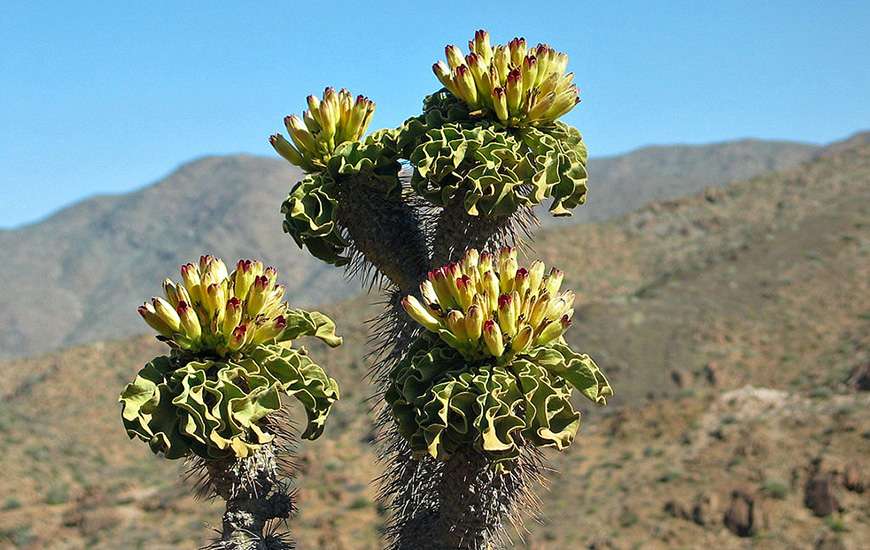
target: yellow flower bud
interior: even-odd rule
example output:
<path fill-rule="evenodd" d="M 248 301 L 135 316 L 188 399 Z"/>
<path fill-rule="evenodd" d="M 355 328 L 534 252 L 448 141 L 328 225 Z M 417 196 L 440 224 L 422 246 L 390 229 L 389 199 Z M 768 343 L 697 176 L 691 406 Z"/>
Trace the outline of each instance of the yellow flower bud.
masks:
<path fill-rule="evenodd" d="M 476 271 L 479 263 L 480 256 L 477 250 L 472 248 L 468 250 L 463 258 L 462 263 L 462 269 L 465 273 L 470 275 L 472 271 Z"/>
<path fill-rule="evenodd" d="M 545 317 L 546 314 L 549 307 L 550 299 L 549 293 L 545 292 L 534 302 L 528 320 L 533 327 L 538 327 Z"/>
<path fill-rule="evenodd" d="M 502 294 L 498 300 L 498 322 L 501 329 L 507 336 L 512 336 L 516 333 L 517 327 L 517 320 L 516 303 L 512 296 L 508 294 Z"/>
<path fill-rule="evenodd" d="M 465 328 L 469 339 L 473 341 L 478 341 L 481 337 L 484 320 L 484 315 L 482 309 L 476 305 L 472 305 L 468 310 L 465 319 Z"/>
<path fill-rule="evenodd" d="M 483 281 L 483 288 L 488 302 L 487 307 L 487 312 L 495 312 L 498 308 L 498 300 L 500 293 L 500 285 L 497 276 L 491 271 L 484 272 Z"/>
<path fill-rule="evenodd" d="M 459 310 L 451 310 L 446 317 L 447 328 L 455 335 L 458 340 L 463 341 L 468 339 L 468 334 L 465 325 L 465 316 Z"/>
<path fill-rule="evenodd" d="M 475 36 L 472 50 L 483 58 L 484 63 L 489 63 L 493 54 L 490 42 L 490 37 L 488 32 L 482 29 L 475 32 Z"/>
<path fill-rule="evenodd" d="M 536 339 L 536 345 L 545 345 L 555 340 L 561 336 L 570 325 L 570 317 L 564 316 L 560 319 L 552 321 L 541 330 Z"/>
<path fill-rule="evenodd" d="M 529 274 L 528 270 L 524 268 L 518 268 L 516 272 L 513 288 L 520 296 L 524 296 L 526 292 L 530 287 Z"/>
<path fill-rule="evenodd" d="M 491 319 L 485 322 L 483 326 L 483 338 L 487 349 L 491 355 L 497 358 L 501 356 L 504 352 L 504 348 L 503 337 L 498 325 Z"/>
<path fill-rule="evenodd" d="M 250 339 L 251 342 L 255 344 L 263 344 L 273 340 L 279 336 L 283 332 L 286 327 L 286 319 L 282 316 L 278 316 L 278 317 L 261 321 L 255 328 L 254 334 Z"/>
<path fill-rule="evenodd" d="M 520 353 L 526 350 L 529 346 L 531 342 L 533 334 L 532 326 L 524 324 L 518 331 L 516 335 L 511 342 L 511 349 L 516 353 Z"/>
<path fill-rule="evenodd" d="M 549 275 L 545 281 L 545 289 L 551 296 L 555 296 L 559 292 L 563 280 L 564 274 L 560 269 L 552 268 Z"/>
<path fill-rule="evenodd" d="M 455 71 L 459 67 L 464 65 L 464 59 L 460 51 L 456 46 L 452 45 L 447 45 L 445 48 L 445 53 L 447 60 L 447 62 L 451 70 Z"/>
<path fill-rule="evenodd" d="M 475 288 L 472 280 L 468 275 L 464 275 L 456 280 L 456 283 L 459 303 L 463 310 L 467 310 L 472 304 L 475 294 Z"/>
<path fill-rule="evenodd" d="M 225 308 L 225 313 L 220 332 L 229 338 L 234 330 L 241 322 L 243 314 L 243 305 L 238 297 L 234 296 L 227 301 Z"/>
<path fill-rule="evenodd" d="M 303 154 L 280 134 L 272 134 L 269 138 L 270 143 L 277 153 L 287 161 L 296 166 L 303 166 L 305 162 Z"/>
<path fill-rule="evenodd" d="M 200 277 L 198 268 L 193 263 L 187 263 L 182 266 L 181 269 L 182 280 L 185 287 L 194 302 L 200 300 Z"/>
<path fill-rule="evenodd" d="M 153 308 L 160 320 L 173 332 L 179 332 L 181 321 L 173 306 L 165 300 L 156 296 L 152 301 Z"/>
<path fill-rule="evenodd" d="M 254 282 L 249 291 L 246 301 L 246 313 L 252 317 L 256 317 L 261 311 L 266 302 L 267 297 L 270 290 L 270 281 L 264 274 L 255 278 Z"/>
<path fill-rule="evenodd" d="M 186 301 L 180 301 L 176 307 L 176 311 L 180 319 L 182 329 L 185 336 L 193 342 L 197 342 L 200 338 L 202 333 L 200 324 L 197 315 L 191 306 Z"/>
<path fill-rule="evenodd" d="M 249 339 L 249 332 L 246 324 L 242 324 L 235 328 L 231 335 L 227 346 L 230 351 L 236 351 L 242 348 L 246 344 Z"/>
<path fill-rule="evenodd" d="M 501 46 L 501 45 L 495 48 L 492 64 L 497 71 L 499 83 L 505 83 L 510 69 L 510 54 L 506 46 Z"/>
<path fill-rule="evenodd" d="M 539 294 L 541 290 L 541 282 L 542 282 L 545 269 L 544 263 L 539 260 L 535 260 L 530 266 L 528 270 L 529 272 L 529 287 L 533 294 Z"/>
<path fill-rule="evenodd" d="M 407 314 L 413 319 L 425 328 L 433 332 L 437 332 L 441 326 L 439 320 L 432 315 L 414 296 L 407 296 L 402 299 L 402 305 Z"/>
<path fill-rule="evenodd" d="M 172 337 L 173 331 L 157 314 L 155 309 L 152 304 L 145 303 L 137 309 L 138 312 L 149 326 L 165 337 Z"/>
<path fill-rule="evenodd" d="M 240 260 L 237 264 L 236 269 L 233 274 L 233 294 L 240 300 L 245 300 L 249 290 L 257 274 L 254 273 L 255 264 L 250 260 Z"/>

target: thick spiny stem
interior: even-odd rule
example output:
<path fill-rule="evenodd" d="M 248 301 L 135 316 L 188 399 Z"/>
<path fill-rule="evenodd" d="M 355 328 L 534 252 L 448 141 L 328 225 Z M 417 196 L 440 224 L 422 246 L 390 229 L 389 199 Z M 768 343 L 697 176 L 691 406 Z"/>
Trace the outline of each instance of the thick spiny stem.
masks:
<path fill-rule="evenodd" d="M 342 181 L 341 186 L 338 215 L 341 224 L 359 255 L 405 294 L 416 292 L 417 287 L 428 266 L 428 250 L 419 212 L 408 202 L 407 197 L 399 193 L 387 197 L 369 185 L 364 177 L 352 177 Z"/>
<path fill-rule="evenodd" d="M 389 547 L 395 550 L 444 550 L 448 549 L 477 550 L 505 547 L 510 541 L 508 524 L 520 529 L 524 517 L 536 514 L 540 506 L 533 490 L 542 484 L 540 455 L 535 448 L 524 448 L 515 468 L 505 473 L 496 473 L 494 466 L 478 453 L 472 450 L 455 455 L 445 463 L 431 458 L 414 459 L 407 443 L 396 430 L 389 413 L 380 416 L 380 424 L 383 431 L 383 457 L 390 465 L 382 480 L 382 497 L 390 504 L 395 514 L 387 528 Z M 518 246 L 537 221 L 527 208 L 512 217 L 496 218 L 469 216 L 460 202 L 441 210 L 434 238 L 432 268 L 456 260 L 469 248 L 492 249 L 506 245 Z M 398 346 L 379 370 L 383 375 L 401 354 L 395 352 L 403 348 L 403 342 L 395 342 Z"/>
<path fill-rule="evenodd" d="M 439 214 L 433 240 L 432 266 L 440 266 L 459 259 L 470 247 L 481 251 L 505 245 L 523 247 L 527 239 L 531 238 L 532 233 L 539 225 L 534 213 L 530 208 L 522 208 L 511 216 L 487 216 L 481 215 L 473 216 L 468 214 L 461 200 L 457 198 L 442 210 Z"/>
<path fill-rule="evenodd" d="M 226 510 L 223 516 L 221 538 L 207 548 L 234 550 L 274 550 L 293 547 L 285 537 L 271 536 L 267 533 L 267 523 L 274 519 L 285 520 L 293 513 L 294 507 L 292 495 L 280 478 L 278 462 L 273 445 L 267 444 L 252 456 L 242 459 L 229 459 L 205 461 L 205 466 L 213 493 L 226 501 Z"/>

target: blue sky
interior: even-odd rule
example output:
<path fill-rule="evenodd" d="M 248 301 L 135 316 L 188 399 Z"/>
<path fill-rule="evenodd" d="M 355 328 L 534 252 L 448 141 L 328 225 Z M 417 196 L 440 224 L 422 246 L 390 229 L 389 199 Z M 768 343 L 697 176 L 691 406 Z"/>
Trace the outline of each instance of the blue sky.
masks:
<path fill-rule="evenodd" d="M 422 96 L 438 87 L 430 65 L 442 56 L 445 43 L 465 44 L 476 28 L 487 28 L 499 43 L 521 34 L 533 43 L 544 41 L 569 54 L 584 102 L 566 118 L 582 130 L 593 155 L 610 155 L 653 143 L 699 143 L 749 137 L 827 142 L 870 126 L 870 45 L 870 2 L 676 2 L 338 2 L 227 3 L 221 2 L 30 2 L 6 0 L 0 8 L 0 227 L 13 227 L 42 218 L 58 208 L 95 193 L 120 193 L 151 183 L 185 161 L 201 155 L 243 152 L 272 155 L 266 137 L 280 128 L 283 115 L 303 110 L 305 96 L 331 84 L 370 96 L 379 105 L 372 128 L 395 125 L 418 112 Z"/>

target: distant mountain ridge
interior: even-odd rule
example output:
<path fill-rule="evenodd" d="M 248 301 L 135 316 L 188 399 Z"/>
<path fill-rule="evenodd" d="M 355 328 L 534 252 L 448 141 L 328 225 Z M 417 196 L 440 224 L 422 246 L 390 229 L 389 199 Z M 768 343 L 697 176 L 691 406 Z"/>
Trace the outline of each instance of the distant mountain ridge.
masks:
<path fill-rule="evenodd" d="M 602 221 L 637 209 L 652 201 L 670 200 L 694 194 L 709 186 L 722 186 L 735 181 L 741 181 L 762 173 L 780 171 L 810 159 L 820 148 L 815 145 L 785 141 L 768 141 L 752 139 L 700 145 L 685 145 L 647 146 L 621 155 L 595 158 L 589 161 L 589 189 L 586 207 L 576 209 L 573 217 L 557 219 L 555 223 L 568 223 Z M 554 219 L 541 216 L 542 224 L 549 225 Z"/>
<path fill-rule="evenodd" d="M 299 171 L 280 159 L 237 155 L 201 158 L 184 165 L 152 185 L 121 195 L 94 197 L 65 208 L 44 220 L 18 229 L 0 231 L 0 248 L 4 255 L 0 275 L 6 289 L 0 297 L 0 357 L 24 356 L 78 343 L 133 334 L 144 329 L 134 310 L 143 300 L 157 293 L 163 277 L 175 275 L 179 264 L 209 252 L 231 261 L 241 257 L 258 257 L 278 268 L 292 303 L 300 305 L 333 302 L 356 293 L 359 285 L 345 280 L 341 271 L 320 263 L 301 250 L 282 232 L 279 207 L 291 184 L 299 178 Z M 577 209 L 576 216 L 559 223 L 601 220 L 631 211 L 653 200 L 671 199 L 695 193 L 706 187 L 794 165 L 812 156 L 818 148 L 798 143 L 747 140 L 702 146 L 651 146 L 624 155 L 590 160 L 590 206 Z M 549 216 L 541 216 L 545 224 L 551 223 Z"/>

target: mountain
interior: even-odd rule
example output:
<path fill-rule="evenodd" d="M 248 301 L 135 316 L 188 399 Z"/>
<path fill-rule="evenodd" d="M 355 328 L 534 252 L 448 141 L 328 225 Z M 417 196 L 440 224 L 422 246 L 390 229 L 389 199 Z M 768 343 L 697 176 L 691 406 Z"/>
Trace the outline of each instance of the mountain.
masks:
<path fill-rule="evenodd" d="M 753 177 L 758 174 L 786 169 L 810 158 L 819 148 L 814 145 L 783 141 L 744 140 L 704 145 L 674 145 L 645 147 L 619 156 L 592 158 L 589 163 L 590 188 L 588 194 L 588 207 L 577 209 L 574 216 L 555 220 L 562 223 L 574 223 L 580 221 L 602 221 L 637 209 L 652 201 L 669 200 L 694 194 L 709 186 L 719 186 Z M 554 218 L 541 216 L 542 223 L 552 223 Z"/>
<path fill-rule="evenodd" d="M 516 548 L 551 550 L 566 548 L 860 548 L 870 537 L 867 461 L 870 451 L 870 238 L 870 143 L 834 144 L 804 164 L 673 201 L 657 202 L 612 221 L 547 229 L 539 235 L 536 254 L 566 271 L 566 286 L 578 291 L 578 305 L 569 337 L 573 345 L 597 358 L 617 392 L 607 408 L 593 409 L 578 401 L 585 414 L 578 442 L 564 453 L 549 453 L 557 470 L 544 494 L 545 524 L 534 524 Z M 151 336 L 75 347 L 62 352 L 0 363 L 0 470 L 0 542 L 27 548 L 179 548 L 202 544 L 209 522 L 219 518 L 218 505 L 195 503 L 177 477 L 182 466 L 153 457 L 142 443 L 128 441 L 119 423 L 116 395 L 139 367 L 162 348 Z M 334 317 L 347 341 L 338 349 L 310 346 L 343 387 L 322 439 L 301 446 L 300 515 L 292 524 L 302 547 L 341 550 L 376 549 L 384 514 L 373 502 L 372 480 L 379 472 L 371 442 L 370 386 L 362 360 L 366 329 L 362 322 L 374 312 L 370 297 L 360 296 L 322 308 Z"/>
<path fill-rule="evenodd" d="M 36 224 L 0 232 L 0 246 L 5 260 L 0 264 L 0 279 L 5 283 L 0 299 L 0 357 L 25 356 L 69 345 L 133 334 L 143 329 L 134 307 L 159 291 L 159 283 L 167 276 L 177 277 L 178 265 L 208 252 L 232 261 L 241 257 L 258 257 L 278 267 L 292 303 L 302 306 L 339 300 L 355 293 L 360 286 L 346 281 L 340 271 L 320 263 L 299 249 L 281 229 L 279 206 L 299 172 L 281 160 L 246 156 L 206 157 L 186 164 L 155 184 L 125 195 L 95 197 L 69 207 Z M 706 186 L 796 164 L 813 153 L 813 146 L 780 142 L 743 141 L 705 146 L 647 148 L 622 156 L 590 160 L 592 207 L 580 210 L 574 221 L 601 219 L 633 210 L 653 199 L 674 198 L 699 191 Z"/>
<path fill-rule="evenodd" d="M 299 250 L 281 230 L 280 205 L 291 183 L 297 180 L 300 173 L 284 161 L 245 156 L 203 158 L 185 165 L 153 185 L 128 194 L 90 199 L 65 209 L 42 222 L 21 229 L 0 233 L 0 250 L 5 251 L 0 273 L 5 289 L 0 298 L 0 351 L 5 356 L 24 355 L 76 343 L 130 334 L 142 329 L 135 307 L 159 291 L 161 281 L 168 276 L 178 279 L 178 266 L 207 252 L 232 260 L 243 257 L 258 257 L 279 268 L 293 303 L 308 305 L 349 295 L 357 289 L 345 281 L 342 274 Z"/>

